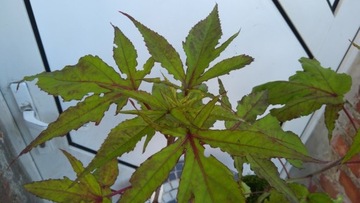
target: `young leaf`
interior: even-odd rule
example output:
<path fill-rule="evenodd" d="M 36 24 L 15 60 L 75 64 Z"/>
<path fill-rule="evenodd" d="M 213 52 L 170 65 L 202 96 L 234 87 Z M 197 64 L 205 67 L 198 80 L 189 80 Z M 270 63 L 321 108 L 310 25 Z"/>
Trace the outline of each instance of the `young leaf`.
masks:
<path fill-rule="evenodd" d="M 186 77 L 186 83 L 188 87 L 192 87 L 193 83 L 196 83 L 197 78 L 201 75 L 208 66 L 211 61 L 215 59 L 218 55 L 214 53 L 216 45 L 217 45 L 222 33 L 218 13 L 218 9 L 217 4 L 210 14 L 203 20 L 197 23 L 190 31 L 183 44 L 183 48 L 186 54 L 187 58 L 186 62 L 187 66 Z"/>
<path fill-rule="evenodd" d="M 227 95 L 227 91 L 226 91 L 224 86 L 221 80 L 219 79 L 221 78 L 218 78 L 219 90 L 219 95 L 221 95 L 221 106 L 223 106 L 223 107 L 228 109 L 232 109 L 232 108 L 231 104 Z"/>
<path fill-rule="evenodd" d="M 131 16 L 125 13 L 121 12 L 124 15 L 130 19 L 138 29 L 142 35 L 149 52 L 156 62 L 159 62 L 164 68 L 168 70 L 168 72 L 174 76 L 174 78 L 183 82 L 185 81 L 185 74 L 182 62 L 179 55 L 173 47 L 168 42 L 165 38 L 140 23 Z"/>
<path fill-rule="evenodd" d="M 50 124 L 45 130 L 41 132 L 39 136 L 34 140 L 22 151 L 20 155 L 24 154 L 28 152 L 33 148 L 51 139 L 56 137 L 65 135 L 72 130 L 76 130 L 82 126 L 86 123 L 91 122 L 100 123 L 105 111 L 107 111 L 111 103 L 112 103 L 122 96 L 114 93 L 107 93 L 102 97 L 95 95 L 91 96 L 87 98 L 82 102 L 73 107 L 69 108 L 60 115 L 56 121 Z"/>
<path fill-rule="evenodd" d="M 195 126 L 197 126 L 199 128 L 203 128 L 206 121 L 210 116 L 215 106 L 215 105 L 219 98 L 217 97 L 216 97 L 212 99 L 212 100 L 202 107 L 202 108 L 198 113 L 195 118 L 193 122 Z"/>
<path fill-rule="evenodd" d="M 203 82 L 211 79 L 217 77 L 227 74 L 229 74 L 230 71 L 240 69 L 249 64 L 253 61 L 253 58 L 249 56 L 245 55 L 239 55 L 231 58 L 225 59 L 220 62 L 216 64 L 208 70 L 202 75 L 201 75 L 197 81 L 197 84 L 201 84 Z"/>
<path fill-rule="evenodd" d="M 225 202 L 240 202 L 238 203 L 246 202 L 239 185 L 234 180 L 233 173 L 220 162 L 212 156 L 208 157 L 204 157 L 204 147 L 199 144 L 197 140 L 190 138 L 186 146 L 185 160 L 184 167 L 181 177 L 178 194 L 177 196 L 178 202 L 212 203 Z"/>
<path fill-rule="evenodd" d="M 343 106 L 343 103 L 335 105 L 330 104 L 326 106 L 325 111 L 325 115 L 324 113 L 325 119 L 325 123 L 328 130 L 328 135 L 330 141 L 331 139 L 333 130 L 335 129 L 335 125 L 336 121 L 339 117 L 339 113 L 338 112 L 342 110 Z"/>
<path fill-rule="evenodd" d="M 94 202 L 98 198 L 85 189 L 82 185 L 78 184 L 74 184 L 74 182 L 66 177 L 64 179 L 48 180 L 40 181 L 27 184 L 24 185 L 25 189 L 32 193 L 41 198 L 47 199 L 56 202 L 66 203 L 69 202 Z"/>
<path fill-rule="evenodd" d="M 299 201 L 293 191 L 287 185 L 284 180 L 280 178 L 278 171 L 276 167 L 273 162 L 272 162 L 268 159 L 261 159 L 254 157 L 251 155 L 247 155 L 246 158 L 249 163 L 250 163 L 251 167 L 251 168 L 258 176 L 267 180 L 270 185 L 280 192 L 287 196 L 288 199 L 292 202 L 299 202 Z"/>
<path fill-rule="evenodd" d="M 89 173 L 90 174 L 87 174 L 80 179 L 80 183 L 82 183 L 83 187 L 84 187 L 93 194 L 97 196 L 101 196 L 102 194 L 101 186 L 99 184 L 93 174 Z M 82 163 L 69 153 L 63 150 L 62 151 L 69 161 L 73 169 L 76 173 L 78 175 L 80 175 L 84 170 Z"/>
<path fill-rule="evenodd" d="M 257 121 L 251 126 L 245 127 L 240 130 L 199 130 L 197 133 L 197 138 L 215 148 L 219 147 L 222 150 L 227 152 L 232 155 L 239 156 L 245 156 L 251 153 L 254 157 L 261 158 L 267 158 L 280 157 L 305 161 L 317 161 L 307 155 L 306 148 L 297 135 L 290 132 L 284 132 L 281 128 L 277 120 L 269 115 Z"/>
<path fill-rule="evenodd" d="M 139 167 L 133 175 L 130 180 L 131 185 L 132 187 L 123 194 L 119 202 L 145 202 L 149 198 L 153 191 L 157 189 L 164 181 L 168 176 L 169 173 L 173 168 L 176 164 L 180 156 L 182 155 L 184 147 L 181 140 L 180 139 L 173 144 L 163 149 L 159 152 L 152 156 Z"/>
<path fill-rule="evenodd" d="M 81 100 L 82 98 L 90 93 L 98 94 L 110 92 L 113 89 L 126 87 L 126 83 L 114 69 L 96 56 L 87 55 L 79 59 L 78 64 L 71 66 L 67 66 L 62 70 L 50 72 L 45 72 L 32 76 L 23 77 L 25 81 L 31 81 L 37 78 L 38 80 L 36 84 L 44 91 L 55 96 L 61 96 L 65 101 L 76 100 Z"/>
<path fill-rule="evenodd" d="M 343 96 L 351 89 L 351 77 L 348 75 L 343 73 L 339 74 L 330 69 L 323 68 L 318 61 L 311 59 L 301 58 L 300 61 L 304 70 L 305 71 L 299 71 L 294 75 L 289 78 L 289 81 L 280 81 L 270 82 L 256 87 L 252 90 L 255 92 L 267 90 L 269 95 L 268 99 L 271 104 L 284 104 L 283 107 L 271 110 L 271 114 L 277 117 L 281 122 L 289 120 L 309 114 L 320 108 L 324 104 L 330 104 L 335 105 L 343 103 Z"/>

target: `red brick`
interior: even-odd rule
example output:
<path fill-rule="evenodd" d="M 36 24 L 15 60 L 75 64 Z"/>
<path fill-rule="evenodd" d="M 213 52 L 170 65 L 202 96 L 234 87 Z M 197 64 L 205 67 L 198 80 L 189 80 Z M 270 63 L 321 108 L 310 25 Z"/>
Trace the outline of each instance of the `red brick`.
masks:
<path fill-rule="evenodd" d="M 347 196 L 351 201 L 351 202 L 355 203 L 359 202 L 360 198 L 360 194 L 359 189 L 354 183 L 352 179 L 342 170 L 340 170 L 340 174 L 339 179 L 340 184 L 342 185 Z"/>
<path fill-rule="evenodd" d="M 339 135 L 337 135 L 332 139 L 331 144 L 333 148 L 338 154 L 340 156 L 344 156 L 347 152 L 349 149 L 349 145 L 348 145 L 343 137 Z M 346 164 L 346 165 L 352 172 L 357 178 L 360 178 L 360 159 L 360 155 L 357 155 L 348 161 L 351 162 L 359 162 L 359 163 L 354 163 Z"/>
<path fill-rule="evenodd" d="M 341 157 L 344 156 L 349 149 L 349 147 L 344 138 L 340 135 L 335 135 L 337 136 L 334 136 L 331 142 L 331 144 L 333 148 Z"/>
<path fill-rule="evenodd" d="M 351 171 L 357 178 L 360 178 L 360 155 L 357 155 L 355 156 L 347 162 L 351 162 L 348 164 L 346 164 L 347 166 Z"/>
<path fill-rule="evenodd" d="M 328 194 L 330 197 L 335 198 L 336 198 L 339 193 L 339 191 L 336 184 L 333 182 L 323 174 L 321 174 L 319 180 L 320 185 L 324 192 Z"/>

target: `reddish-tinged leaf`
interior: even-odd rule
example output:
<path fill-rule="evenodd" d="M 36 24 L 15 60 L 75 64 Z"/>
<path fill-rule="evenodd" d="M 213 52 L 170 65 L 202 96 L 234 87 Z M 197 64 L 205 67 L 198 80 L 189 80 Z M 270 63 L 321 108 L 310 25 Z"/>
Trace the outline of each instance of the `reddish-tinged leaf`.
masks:
<path fill-rule="evenodd" d="M 121 12 L 131 20 L 138 29 L 142 35 L 149 52 L 156 62 L 159 62 L 169 73 L 173 75 L 175 79 L 182 81 L 186 80 L 185 79 L 185 74 L 182 62 L 179 55 L 173 47 L 168 42 L 165 38 L 143 25 L 128 14 Z"/>
<path fill-rule="evenodd" d="M 110 188 L 115 182 L 119 174 L 118 163 L 117 159 L 113 159 L 101 167 L 99 168 L 93 173 L 97 180 L 100 184 L 102 188 Z"/>
<path fill-rule="evenodd" d="M 269 115 L 257 121 L 252 126 L 244 127 L 240 130 L 206 130 L 197 132 L 197 136 L 201 141 L 210 145 L 215 148 L 219 147 L 222 150 L 227 152 L 232 155 L 239 156 L 244 156 L 249 154 L 259 158 L 265 158 L 282 157 L 292 159 L 296 159 L 304 161 L 317 161 L 307 155 L 307 151 L 304 145 L 301 141 L 298 136 L 290 132 L 284 132 L 276 119 Z"/>
<path fill-rule="evenodd" d="M 135 77 L 134 76 L 136 71 L 137 63 L 137 53 L 135 48 L 131 41 L 124 35 L 120 29 L 114 26 L 114 32 L 115 34 L 114 41 L 113 56 L 118 67 L 121 72 L 127 75 L 127 79 L 131 81 L 134 88 L 136 86 L 134 81 Z"/>
<path fill-rule="evenodd" d="M 35 182 L 24 185 L 25 189 L 32 193 L 41 198 L 47 199 L 56 202 L 64 203 L 73 202 L 82 202 L 82 201 L 95 203 L 98 198 L 94 195 L 89 192 L 80 184 L 76 184 L 71 180 L 65 177 L 64 179 L 48 180 Z"/>
<path fill-rule="evenodd" d="M 60 115 L 56 121 L 50 124 L 47 129 L 46 129 L 21 152 L 21 154 L 27 153 L 33 148 L 53 138 L 66 135 L 69 131 L 78 129 L 86 123 L 90 122 L 94 122 L 98 124 L 101 120 L 103 116 L 105 111 L 107 111 L 111 103 L 112 103 L 122 96 L 117 94 L 111 93 L 107 93 L 101 97 L 97 95 L 94 95 L 87 98 L 82 102 L 73 107 L 69 108 Z"/>
<path fill-rule="evenodd" d="M 183 42 L 183 47 L 187 57 L 186 63 L 188 67 L 186 73 L 186 84 L 191 88 L 194 84 L 198 84 L 197 81 L 198 78 L 204 71 L 208 66 L 210 62 L 214 60 L 218 55 L 213 52 L 215 52 L 215 48 L 222 34 L 218 13 L 218 9 L 217 4 L 211 13 L 203 20 L 197 23 L 190 31 L 184 43 Z"/>
<path fill-rule="evenodd" d="M 76 100 L 81 100 L 82 98 L 90 93 L 98 94 L 110 92 L 112 89 L 121 88 L 126 88 L 126 83 L 114 69 L 96 56 L 87 55 L 79 59 L 78 65 L 68 66 L 61 70 L 50 72 L 45 72 L 32 76 L 25 77 L 24 80 L 30 81 L 38 78 L 37 84 L 43 91 L 55 96 L 61 96 L 65 101 Z"/>
<path fill-rule="evenodd" d="M 85 175 L 80 179 L 80 183 L 82 183 L 82 186 L 86 188 L 89 192 L 97 196 L 101 196 L 102 195 L 102 191 L 101 187 L 97 181 L 93 174 L 90 173 Z M 69 161 L 73 169 L 76 173 L 78 175 L 80 175 L 84 170 L 83 164 L 73 156 L 69 153 L 63 150 L 62 151 Z"/>
<path fill-rule="evenodd" d="M 206 157 L 204 155 L 204 147 L 200 145 L 196 139 L 189 138 L 186 148 L 184 168 L 181 177 L 178 194 L 177 196 L 178 202 L 212 203 L 227 202 L 236 202 L 241 203 L 246 201 L 239 186 L 234 180 L 233 175 L 228 168 L 212 156 Z"/>
<path fill-rule="evenodd" d="M 198 81 L 197 79 L 197 84 L 201 84 L 203 82 L 211 79 L 217 77 L 227 74 L 229 74 L 230 71 L 240 69 L 249 64 L 253 61 L 253 58 L 249 56 L 245 55 L 237 55 L 239 56 L 234 56 L 234 57 L 223 60 L 216 64 L 199 77 Z"/>

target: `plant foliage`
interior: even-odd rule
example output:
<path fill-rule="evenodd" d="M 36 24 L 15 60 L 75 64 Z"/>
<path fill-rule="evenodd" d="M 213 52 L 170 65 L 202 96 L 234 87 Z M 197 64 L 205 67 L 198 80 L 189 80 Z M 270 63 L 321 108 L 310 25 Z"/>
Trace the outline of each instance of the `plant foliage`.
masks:
<path fill-rule="evenodd" d="M 163 134 L 168 141 L 168 145 L 143 163 L 130 178 L 131 187 L 123 192 L 118 202 L 145 202 L 164 181 L 181 156 L 184 156 L 184 165 L 177 198 L 179 202 L 245 202 L 245 196 L 242 184 L 235 180 L 231 171 L 212 155 L 208 157 L 204 155 L 205 147 L 219 148 L 233 157 L 236 163 L 249 163 L 256 174 L 265 179 L 276 192 L 271 192 L 270 203 L 280 198 L 284 201 L 301 202 L 308 193 L 300 194 L 298 189 L 281 179 L 271 158 L 285 158 L 295 163 L 319 161 L 309 156 L 304 145 L 296 134 L 282 129 L 279 123 L 310 114 L 326 104 L 326 123 L 331 131 L 344 102 L 344 94 L 350 89 L 351 81 L 350 77 L 322 67 L 318 61 L 304 58 L 300 59 L 303 69 L 285 81 L 270 82 L 254 88 L 252 93 L 243 97 L 238 103 L 236 109 L 232 109 L 225 88 L 219 78 L 219 95 L 208 93 L 205 82 L 242 68 L 251 63 L 253 58 L 246 55 L 237 55 L 211 65 L 239 33 L 236 33 L 219 45 L 222 34 L 217 5 L 211 13 L 191 29 L 183 44 L 186 61 L 181 61 L 179 54 L 165 38 L 139 22 L 128 14 L 123 13 L 136 27 L 143 36 L 146 46 L 151 56 L 140 69 L 137 62 L 137 52 L 131 41 L 124 35 L 120 29 L 114 26 L 114 41 L 113 56 L 118 69 L 127 77 L 124 78 L 97 56 L 88 55 L 81 58 L 76 65 L 66 67 L 59 71 L 41 73 L 24 79 L 30 81 L 37 79 L 37 85 L 44 91 L 52 95 L 61 96 L 65 101 L 78 100 L 77 105 L 68 109 L 20 153 L 24 154 L 47 140 L 67 134 L 70 130 L 76 130 L 86 123 L 91 122 L 100 123 L 105 111 L 114 103 L 117 107 L 116 113 L 134 115 L 134 118 L 123 121 L 113 128 L 90 164 L 84 168 L 81 163 L 69 154 L 64 152 L 77 175 L 77 179 L 73 181 L 66 178 L 59 180 L 47 180 L 26 185 L 27 189 L 38 196 L 58 202 L 108 202 L 111 194 L 110 187 L 118 173 L 113 160 L 132 150 L 140 139 L 146 136 L 148 143 L 156 132 Z M 175 79 L 174 83 L 166 78 L 147 78 L 155 63 L 159 64 Z M 139 89 L 141 82 L 152 83 L 152 92 L 147 92 Z M 133 105 L 135 100 L 140 106 L 126 111 L 122 108 L 130 101 Z M 270 104 L 281 104 L 281 108 L 273 108 L 268 115 L 263 115 Z M 224 129 L 213 129 L 213 124 L 217 121 L 225 121 Z M 242 173 L 240 166 L 237 172 Z"/>

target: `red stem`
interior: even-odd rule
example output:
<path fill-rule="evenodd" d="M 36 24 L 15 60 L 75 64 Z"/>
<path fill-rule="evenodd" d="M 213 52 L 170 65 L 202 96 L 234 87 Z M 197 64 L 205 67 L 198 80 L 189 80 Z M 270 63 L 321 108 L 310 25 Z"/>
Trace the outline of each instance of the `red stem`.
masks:
<path fill-rule="evenodd" d="M 119 194 L 123 194 L 126 190 L 130 189 L 132 186 L 128 186 L 119 190 L 114 190 L 111 194 L 107 195 L 107 197 L 111 197 Z"/>
<path fill-rule="evenodd" d="M 358 132 L 358 130 L 352 116 L 350 114 L 344 106 L 343 108 L 342 108 L 346 115 L 350 121 L 350 122 L 354 128 L 356 132 L 357 130 Z"/>

